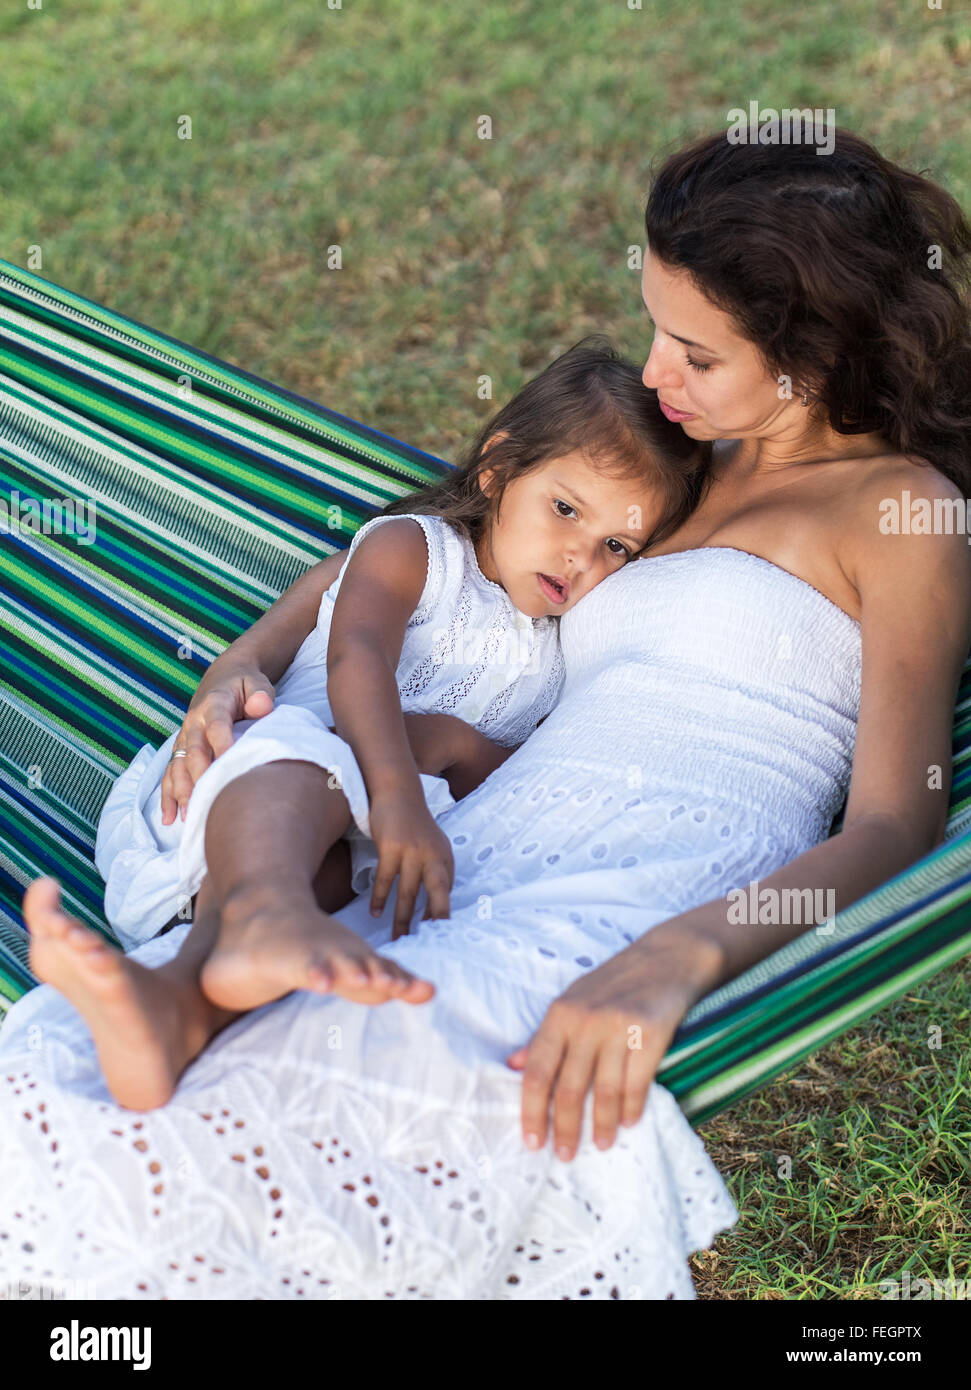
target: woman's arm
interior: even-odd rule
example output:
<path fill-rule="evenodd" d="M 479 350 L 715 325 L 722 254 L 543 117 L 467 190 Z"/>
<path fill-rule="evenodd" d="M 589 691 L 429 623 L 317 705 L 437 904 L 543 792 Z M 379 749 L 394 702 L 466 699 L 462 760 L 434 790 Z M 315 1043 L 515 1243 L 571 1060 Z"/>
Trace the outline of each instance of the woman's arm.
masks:
<path fill-rule="evenodd" d="M 162 781 L 161 800 L 163 824 L 170 824 L 179 813 L 183 819 L 193 786 L 213 760 L 233 745 L 232 726 L 238 719 L 263 717 L 273 708 L 273 685 L 285 672 L 306 636 L 314 628 L 323 593 L 333 584 L 348 555 L 344 549 L 306 570 L 256 622 L 224 650 L 209 666 L 191 699 L 176 745 L 187 750 L 188 757 L 170 762 Z"/>
<path fill-rule="evenodd" d="M 861 595 L 863 664 L 860 707 L 849 796 L 842 830 L 759 882 L 759 890 L 832 890 L 836 911 L 842 910 L 940 844 L 947 821 L 951 774 L 951 740 L 956 692 L 971 640 L 971 562 L 965 536 L 885 535 L 876 532 L 878 496 L 865 497 L 854 541 L 854 564 L 846 567 Z M 600 1148 L 611 1147 L 619 1124 L 633 1125 L 643 1112 L 649 1085 L 687 1009 L 715 988 L 760 961 L 806 930 L 804 924 L 734 924 L 728 897 L 709 902 L 658 925 L 599 968 L 580 978 L 553 1003 L 531 1043 L 507 1059 L 510 1066 L 523 1070 L 523 1131 L 530 1148 L 545 1144 L 551 1098 L 555 1147 L 564 1159 L 576 1153 L 586 1092 L 594 1085 L 594 1138 Z M 923 494 L 955 497 L 958 491 L 936 473 L 929 473 Z"/>

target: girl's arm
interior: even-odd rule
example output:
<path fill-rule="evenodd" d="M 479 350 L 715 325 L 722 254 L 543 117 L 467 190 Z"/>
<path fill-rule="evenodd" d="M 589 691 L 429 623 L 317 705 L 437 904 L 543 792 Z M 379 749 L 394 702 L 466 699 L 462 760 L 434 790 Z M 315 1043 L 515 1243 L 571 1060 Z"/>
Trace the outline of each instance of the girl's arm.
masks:
<path fill-rule="evenodd" d="M 948 817 L 954 702 L 971 641 L 971 563 L 964 535 L 882 535 L 874 525 L 880 496 L 862 496 L 853 554 L 843 565 L 861 596 L 863 665 L 860 707 L 849 795 L 842 829 L 759 882 L 759 890 L 832 891 L 839 912 L 940 844 Z M 523 1070 L 523 1134 L 530 1147 L 545 1144 L 551 1098 L 555 1148 L 567 1159 L 576 1153 L 586 1091 L 594 1086 L 593 1133 L 600 1148 L 611 1147 L 619 1124 L 633 1125 L 642 1115 L 649 1085 L 686 1011 L 699 999 L 807 931 L 805 924 L 736 924 L 728 897 L 709 902 L 659 924 L 617 955 L 576 981 L 552 1004 L 532 1041 L 507 1059 L 509 1065 Z M 925 480 L 924 495 L 959 498 L 957 489 L 934 472 Z"/>
<path fill-rule="evenodd" d="M 349 562 L 332 615 L 327 661 L 328 695 L 338 735 L 352 747 L 367 789 L 372 836 L 378 845 L 379 859 L 372 895 L 372 911 L 380 913 L 395 878 L 400 876 L 393 931 L 407 931 L 420 883 L 425 882 L 433 917 L 447 917 L 453 865 L 450 845 L 428 810 L 404 721 L 396 675 L 406 627 L 421 597 L 428 574 L 427 546 L 419 523 L 404 517 L 388 521 L 364 538 Z"/>
<path fill-rule="evenodd" d="M 187 758 L 171 761 L 164 775 L 161 790 L 162 822 L 169 825 L 179 813 L 183 820 L 193 786 L 212 761 L 233 744 L 232 728 L 237 719 L 262 717 L 273 708 L 273 685 L 285 672 L 306 636 L 314 628 L 323 594 L 335 580 L 348 556 L 344 549 L 311 567 L 248 629 L 209 665 L 191 700 L 175 746 L 189 750 Z"/>

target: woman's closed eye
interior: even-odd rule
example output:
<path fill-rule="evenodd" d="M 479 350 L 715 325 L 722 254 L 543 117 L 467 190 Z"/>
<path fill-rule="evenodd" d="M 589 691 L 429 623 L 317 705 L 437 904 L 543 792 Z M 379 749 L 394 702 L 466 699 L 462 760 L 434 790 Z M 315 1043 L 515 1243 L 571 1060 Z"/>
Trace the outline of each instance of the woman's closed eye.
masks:
<path fill-rule="evenodd" d="M 701 363 L 696 361 L 688 354 L 686 354 L 686 363 L 695 370 L 701 372 L 706 372 L 710 369 L 712 364 L 708 363 Z"/>

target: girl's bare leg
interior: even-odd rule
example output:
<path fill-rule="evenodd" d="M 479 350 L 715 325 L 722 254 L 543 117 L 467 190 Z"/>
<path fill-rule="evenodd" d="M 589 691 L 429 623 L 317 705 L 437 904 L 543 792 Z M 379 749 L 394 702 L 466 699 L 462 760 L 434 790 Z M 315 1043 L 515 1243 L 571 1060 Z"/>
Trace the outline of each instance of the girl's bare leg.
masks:
<path fill-rule="evenodd" d="M 392 960 L 379 956 L 363 939 L 319 906 L 313 886 L 325 857 L 351 821 L 345 794 L 329 785 L 329 773 L 312 763 L 283 759 L 255 768 L 232 781 L 216 796 L 206 821 L 205 848 L 209 877 L 220 911 L 218 938 L 201 971 L 200 984 L 209 1000 L 228 1010 L 250 1010 L 297 989 L 337 993 L 361 1003 L 381 1003 L 393 998 L 422 1004 L 435 992 L 432 984 L 419 980 Z"/>
<path fill-rule="evenodd" d="M 220 916 L 213 892 L 205 881 L 197 896 L 194 923 L 174 960 L 152 970 L 133 960 L 62 910 L 58 882 L 46 877 L 31 882 L 24 896 L 23 912 L 31 934 L 30 966 L 39 979 L 54 986 L 78 1009 L 91 1031 L 108 1088 L 122 1107 L 145 1111 L 164 1104 L 171 1096 L 180 1075 L 217 1032 L 239 1016 L 208 1001 L 199 987 L 199 972 L 217 936 Z"/>
<path fill-rule="evenodd" d="M 121 1106 L 143 1112 L 167 1103 L 182 1073 L 218 1032 L 242 1014 L 218 1007 L 202 993 L 198 976 L 219 935 L 219 908 L 209 878 L 205 879 L 193 902 L 192 926 L 175 958 L 152 970 L 129 958 L 61 909 L 59 884 L 52 878 L 41 878 L 28 885 L 22 907 L 31 935 L 31 967 L 37 978 L 55 987 L 80 1011 L 91 1031 L 108 1088 Z M 315 878 L 314 887 L 321 908 L 334 912 L 352 899 L 348 844 L 340 840 L 326 857 Z"/>

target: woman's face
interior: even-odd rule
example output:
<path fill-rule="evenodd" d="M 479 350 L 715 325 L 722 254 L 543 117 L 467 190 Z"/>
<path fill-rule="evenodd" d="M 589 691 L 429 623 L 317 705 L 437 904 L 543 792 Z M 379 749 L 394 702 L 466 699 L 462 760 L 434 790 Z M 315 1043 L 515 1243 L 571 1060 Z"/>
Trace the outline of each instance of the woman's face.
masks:
<path fill-rule="evenodd" d="M 770 373 L 753 343 L 739 334 L 732 319 L 703 296 L 686 272 L 672 269 L 646 251 L 642 279 L 642 297 L 655 326 L 655 335 L 643 373 L 644 385 L 655 390 L 667 416 L 677 421 L 691 438 L 700 439 L 789 436 L 794 427 L 801 432 L 806 426 L 799 384 L 792 384 L 792 399 L 779 398 L 779 379 Z"/>

